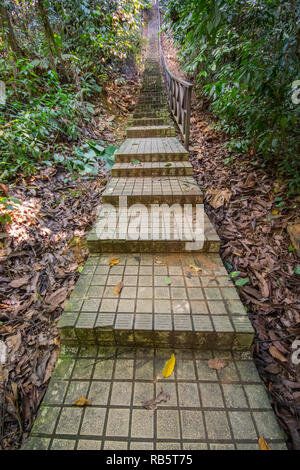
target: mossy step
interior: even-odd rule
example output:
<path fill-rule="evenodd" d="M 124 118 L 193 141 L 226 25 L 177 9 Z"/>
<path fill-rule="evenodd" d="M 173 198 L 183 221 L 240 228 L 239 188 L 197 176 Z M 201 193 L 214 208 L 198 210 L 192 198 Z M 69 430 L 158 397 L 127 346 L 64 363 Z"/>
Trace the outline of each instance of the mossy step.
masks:
<path fill-rule="evenodd" d="M 155 177 L 164 176 L 189 176 L 193 175 L 193 169 L 192 165 L 188 162 L 181 161 L 179 162 L 174 161 L 165 163 L 166 162 L 159 162 L 151 161 L 153 162 L 129 163 L 117 163 L 113 166 L 111 171 L 113 177 L 122 177 L 126 176 L 131 177 L 142 177 L 151 176 Z"/>
<path fill-rule="evenodd" d="M 175 128 L 172 126 L 141 126 L 139 127 L 130 127 L 126 129 L 126 134 L 127 138 L 141 138 L 162 137 L 172 137 L 176 135 Z"/>
<path fill-rule="evenodd" d="M 98 255 L 90 255 L 57 326 L 63 345 L 89 344 L 142 346 L 146 348 L 157 347 L 168 347 L 222 350 L 248 350 L 252 342 L 254 332 L 237 292 L 218 255 L 197 253 L 189 254 L 147 254 L 138 252 L 129 254 L 115 252 Z M 114 286 L 119 282 L 123 282 L 123 288 L 118 296 L 113 294 Z M 118 259 L 119 263 L 110 267 L 111 259 Z M 190 265 L 197 266 L 198 271 L 191 269 Z"/>
<path fill-rule="evenodd" d="M 133 178 L 124 177 L 122 178 L 112 178 L 108 184 L 102 196 L 102 200 L 103 204 L 110 204 L 117 207 L 123 200 L 122 198 L 126 197 L 128 206 L 139 203 L 144 205 L 153 204 L 193 204 L 203 204 L 203 195 L 197 183 L 193 177 L 179 177 Z"/>
<path fill-rule="evenodd" d="M 147 252 L 179 253 L 191 251 L 196 252 L 215 253 L 219 251 L 220 245 L 220 240 L 213 226 L 204 211 L 203 205 L 185 207 L 161 205 L 163 206 L 126 207 L 126 211 L 104 206 L 94 227 L 87 239 L 89 251 L 93 253 L 111 252 L 118 251 L 125 253 L 131 253 L 136 251 Z"/>
<path fill-rule="evenodd" d="M 162 118 L 144 118 L 139 119 L 136 119 L 132 120 L 132 125 L 135 126 L 154 126 L 167 125 L 171 123 L 170 119 Z"/>
<path fill-rule="evenodd" d="M 188 161 L 189 155 L 187 151 L 179 141 L 174 137 L 156 137 L 152 138 L 130 138 L 126 139 L 116 152 L 115 155 L 115 163 L 132 163 L 134 167 L 141 162 L 164 162 L 166 163 L 174 161 Z M 171 167 L 171 164 L 165 168 Z"/>

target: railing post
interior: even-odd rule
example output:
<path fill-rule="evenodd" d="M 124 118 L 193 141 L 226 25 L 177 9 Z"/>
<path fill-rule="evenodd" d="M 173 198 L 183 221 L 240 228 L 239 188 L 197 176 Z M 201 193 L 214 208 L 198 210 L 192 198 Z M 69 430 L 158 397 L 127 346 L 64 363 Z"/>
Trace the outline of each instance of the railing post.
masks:
<path fill-rule="evenodd" d="M 189 146 L 190 126 L 191 106 L 192 88 L 192 84 L 178 78 L 169 71 L 162 49 L 161 38 L 159 33 L 159 41 L 160 61 L 163 71 L 169 104 L 170 109 L 182 135 L 185 147 L 188 151 Z M 178 109 L 177 96 L 176 94 L 181 85 L 185 88 L 185 99 L 179 101 L 179 111 Z M 155 0 L 158 8 L 159 31 L 161 29 L 161 14 L 159 0 Z"/>

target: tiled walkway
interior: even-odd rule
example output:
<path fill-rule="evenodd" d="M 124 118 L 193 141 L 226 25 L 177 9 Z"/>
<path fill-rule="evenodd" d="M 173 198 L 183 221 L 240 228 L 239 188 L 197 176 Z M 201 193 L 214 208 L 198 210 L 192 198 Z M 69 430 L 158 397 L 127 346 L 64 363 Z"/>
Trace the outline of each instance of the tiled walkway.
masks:
<path fill-rule="evenodd" d="M 80 349 L 64 347 L 49 386 L 26 449 L 81 449 L 96 450 L 105 449 L 202 450 L 206 449 L 219 450 L 249 449 L 258 450 L 257 440 L 262 434 L 273 450 L 284 449 L 285 445 L 267 396 L 250 355 L 245 352 L 223 352 L 157 349 L 123 348 L 119 349 L 94 346 Z M 141 404 L 158 395 L 162 389 L 169 397 L 168 401 L 160 403 L 155 411 L 146 409 Z M 167 380 L 161 376 L 165 362 L 174 350 L 177 362 L 174 373 Z M 223 358 L 227 364 L 223 369 L 217 371 L 208 367 L 208 361 L 214 357 Z M 75 407 L 71 404 L 84 394 L 93 405 L 83 408 Z"/>
<path fill-rule="evenodd" d="M 198 244 L 194 230 L 199 228 L 197 213 L 203 213 L 203 196 L 194 178 L 187 151 L 175 137 L 175 130 L 169 115 L 160 71 L 157 8 L 153 6 L 149 24 L 148 53 L 141 92 L 126 139 L 115 155 L 112 178 L 103 195 L 103 207 L 98 220 L 88 239 L 90 255 L 58 324 L 62 345 L 60 356 L 25 449 L 152 449 L 156 450 L 189 449 L 258 449 L 258 437 L 263 436 L 273 450 L 285 448 L 283 435 L 277 423 L 267 395 L 249 352 L 254 332 L 246 312 L 218 254 L 220 243 L 217 233 L 206 215 L 201 220 L 205 242 Z M 166 205 L 191 205 L 191 211 L 184 220 L 167 211 Z M 164 365 L 174 351 L 176 359 L 175 370 L 168 379 L 162 377 Z M 139 226 L 136 213 L 124 217 L 124 201 L 130 210 L 143 204 Z M 164 400 L 154 409 L 147 409 L 145 403 L 156 398 L 162 392 Z M 79 407 L 72 404 L 83 396 L 89 400 L 88 406 Z"/>

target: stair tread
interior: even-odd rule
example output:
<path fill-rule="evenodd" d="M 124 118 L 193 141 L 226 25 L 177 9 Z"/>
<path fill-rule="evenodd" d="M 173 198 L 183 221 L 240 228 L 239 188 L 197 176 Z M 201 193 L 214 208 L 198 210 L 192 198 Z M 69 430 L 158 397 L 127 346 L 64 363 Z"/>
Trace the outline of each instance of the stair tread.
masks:
<path fill-rule="evenodd" d="M 170 155 L 174 154 L 179 155 L 188 155 L 187 151 L 179 141 L 174 137 L 155 137 L 151 138 L 127 138 L 116 152 L 114 156 L 128 155 L 132 155 L 132 158 L 138 158 L 139 155 L 152 154 L 166 154 Z"/>
<path fill-rule="evenodd" d="M 102 342 L 106 340 L 115 343 L 116 339 L 115 333 L 119 331 L 140 335 L 139 340 L 143 342 L 143 331 L 147 343 L 156 341 L 172 343 L 172 338 L 168 337 L 168 333 L 174 336 L 174 342 L 179 332 L 187 332 L 190 348 L 195 341 L 198 346 L 207 348 L 212 344 L 214 349 L 229 347 L 242 348 L 245 343 L 250 344 L 253 336 L 253 329 L 235 288 L 229 277 L 218 254 L 188 254 L 164 255 L 137 253 L 130 254 L 116 253 L 106 253 L 101 255 L 90 255 L 57 326 L 63 338 L 71 331 L 75 334 L 70 340 L 81 342 L 87 341 Z M 123 288 L 118 296 L 114 295 L 113 289 L 119 282 L 123 282 Z M 119 258 L 119 264 L 109 267 L 110 260 Z M 201 268 L 198 272 L 192 269 L 191 265 Z"/>
<path fill-rule="evenodd" d="M 103 200 L 107 201 L 109 197 L 132 196 L 140 197 L 142 203 L 142 197 L 151 195 L 168 197 L 167 196 L 175 197 L 178 196 L 189 196 L 194 195 L 203 198 L 203 194 L 194 178 L 189 176 L 175 177 L 169 177 L 156 177 L 134 178 L 126 177 L 112 178 L 108 184 L 103 194 Z"/>

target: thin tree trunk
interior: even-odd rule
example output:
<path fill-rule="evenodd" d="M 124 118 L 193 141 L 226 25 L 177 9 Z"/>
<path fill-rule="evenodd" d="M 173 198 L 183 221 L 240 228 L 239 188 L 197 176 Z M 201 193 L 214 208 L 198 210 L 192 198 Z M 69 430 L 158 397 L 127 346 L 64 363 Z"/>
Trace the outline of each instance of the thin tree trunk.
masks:
<path fill-rule="evenodd" d="M 64 62 L 62 58 L 61 53 L 54 36 L 48 17 L 47 12 L 43 3 L 43 0 L 38 0 L 38 6 L 40 14 L 43 24 L 48 45 L 50 47 L 50 51 L 49 52 L 51 57 L 52 50 L 51 49 L 51 42 L 53 45 L 56 53 L 59 59 L 61 66 L 63 75 L 66 80 L 69 81 L 68 73 L 67 73 Z"/>
<path fill-rule="evenodd" d="M 18 59 L 25 56 L 24 52 L 20 46 L 19 46 L 12 24 L 9 13 L 7 7 L 5 3 L 0 3 L 0 15 L 1 25 L 4 31 L 5 36 L 9 47 L 14 55 L 15 59 Z"/>

